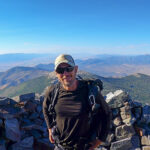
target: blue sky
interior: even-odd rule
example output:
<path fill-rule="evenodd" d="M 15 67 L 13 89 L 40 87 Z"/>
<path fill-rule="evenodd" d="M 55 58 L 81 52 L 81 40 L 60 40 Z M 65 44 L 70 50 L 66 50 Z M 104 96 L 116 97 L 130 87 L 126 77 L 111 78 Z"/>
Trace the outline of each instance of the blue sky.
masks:
<path fill-rule="evenodd" d="M 105 54 L 150 54 L 150 0 L 0 0 L 0 54 L 9 53 L 76 53 Z"/>

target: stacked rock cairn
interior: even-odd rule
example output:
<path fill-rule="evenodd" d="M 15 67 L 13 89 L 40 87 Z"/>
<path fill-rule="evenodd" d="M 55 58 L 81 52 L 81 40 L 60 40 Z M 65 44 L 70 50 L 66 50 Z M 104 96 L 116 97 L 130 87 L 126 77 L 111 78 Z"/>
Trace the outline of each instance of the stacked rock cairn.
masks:
<path fill-rule="evenodd" d="M 47 127 L 43 115 L 42 109 L 42 105 L 44 97 L 38 94 L 33 93 L 30 93 L 22 95 L 12 98 L 12 99 L 4 97 L 0 97 L 0 150 L 51 150 L 55 147 L 49 141 Z M 111 130 L 107 138 L 107 141 L 100 146 L 97 150 L 150 150 L 150 106 L 147 104 L 143 105 L 139 102 L 133 101 L 127 93 L 121 90 L 117 90 L 116 92 L 107 94 L 106 97 L 106 101 L 109 105 L 112 111 L 112 119 Z"/>

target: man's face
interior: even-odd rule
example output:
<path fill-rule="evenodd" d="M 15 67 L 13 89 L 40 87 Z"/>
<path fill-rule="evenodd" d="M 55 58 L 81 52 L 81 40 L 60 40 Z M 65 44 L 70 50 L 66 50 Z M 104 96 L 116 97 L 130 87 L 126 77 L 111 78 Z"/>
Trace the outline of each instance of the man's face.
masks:
<path fill-rule="evenodd" d="M 55 70 L 56 74 L 56 75 L 58 79 L 63 85 L 65 87 L 71 87 L 75 81 L 76 79 L 76 75 L 78 68 L 76 65 L 73 70 L 70 72 L 65 71 L 62 73 L 57 73 Z M 61 64 L 57 67 L 59 68 L 63 68 L 70 67 L 68 64 L 64 63 Z"/>

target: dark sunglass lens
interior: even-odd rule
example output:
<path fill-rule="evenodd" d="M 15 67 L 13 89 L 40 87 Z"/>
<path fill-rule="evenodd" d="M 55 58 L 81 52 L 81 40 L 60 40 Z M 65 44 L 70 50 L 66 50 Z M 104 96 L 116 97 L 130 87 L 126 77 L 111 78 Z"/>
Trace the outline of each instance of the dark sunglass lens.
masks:
<path fill-rule="evenodd" d="M 66 70 L 68 72 L 72 72 L 74 68 L 75 67 L 67 67 Z"/>
<path fill-rule="evenodd" d="M 64 72 L 64 68 L 57 68 L 56 72 L 60 74 L 63 74 Z"/>
<path fill-rule="evenodd" d="M 65 70 L 67 72 L 72 72 L 74 68 L 75 67 L 66 67 L 64 68 L 57 68 L 56 72 L 60 74 L 63 74 Z"/>

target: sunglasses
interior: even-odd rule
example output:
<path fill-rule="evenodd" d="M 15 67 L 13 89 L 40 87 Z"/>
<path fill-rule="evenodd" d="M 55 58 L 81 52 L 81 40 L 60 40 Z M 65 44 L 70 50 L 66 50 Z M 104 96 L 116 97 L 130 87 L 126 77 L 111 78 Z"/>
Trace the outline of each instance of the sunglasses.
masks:
<path fill-rule="evenodd" d="M 58 67 L 56 70 L 56 71 L 58 74 L 62 74 L 66 71 L 67 72 L 72 72 L 74 68 L 74 67 L 69 66 L 67 67 L 62 68 Z"/>

